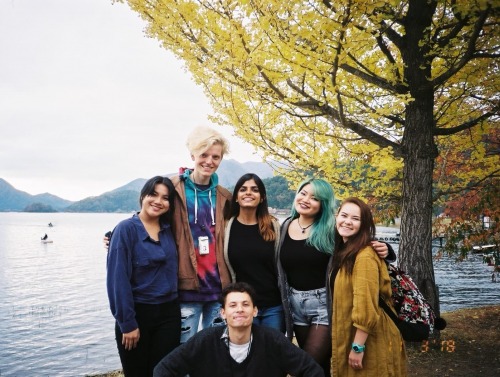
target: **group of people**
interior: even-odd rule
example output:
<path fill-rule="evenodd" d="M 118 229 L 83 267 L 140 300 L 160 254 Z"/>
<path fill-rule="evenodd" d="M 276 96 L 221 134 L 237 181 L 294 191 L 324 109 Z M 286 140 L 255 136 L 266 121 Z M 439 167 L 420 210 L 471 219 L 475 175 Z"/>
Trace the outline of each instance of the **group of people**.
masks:
<path fill-rule="evenodd" d="M 236 183 L 233 194 L 219 185 L 216 171 L 228 149 L 228 143 L 222 135 L 211 128 L 199 127 L 188 136 L 187 145 L 195 168 L 181 170 L 179 175 L 171 178 L 156 176 L 147 181 L 140 195 L 141 212 L 117 225 L 109 241 L 107 265 L 107 287 L 111 310 L 116 320 L 116 341 L 125 376 L 253 376 L 259 374 L 269 376 L 351 376 L 406 376 L 406 361 L 404 345 L 398 329 L 378 305 L 379 295 L 390 305 L 390 282 L 384 260 L 396 258 L 386 243 L 373 241 L 375 228 L 370 209 L 367 204 L 356 198 L 345 199 L 335 215 L 335 194 L 330 184 L 322 179 L 309 179 L 300 184 L 293 201 L 291 215 L 282 225 L 269 213 L 265 186 L 257 174 L 245 174 Z M 290 341 L 295 336 L 298 347 Z"/>

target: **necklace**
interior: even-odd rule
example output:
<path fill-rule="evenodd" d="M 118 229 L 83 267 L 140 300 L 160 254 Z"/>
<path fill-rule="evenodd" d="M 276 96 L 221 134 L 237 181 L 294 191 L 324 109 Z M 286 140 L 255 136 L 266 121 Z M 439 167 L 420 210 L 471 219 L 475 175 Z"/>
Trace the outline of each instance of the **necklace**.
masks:
<path fill-rule="evenodd" d="M 297 218 L 297 222 L 303 234 L 304 233 L 305 233 L 306 230 L 313 225 L 314 222 L 305 227 L 303 227 L 301 226 L 299 218 Z"/>

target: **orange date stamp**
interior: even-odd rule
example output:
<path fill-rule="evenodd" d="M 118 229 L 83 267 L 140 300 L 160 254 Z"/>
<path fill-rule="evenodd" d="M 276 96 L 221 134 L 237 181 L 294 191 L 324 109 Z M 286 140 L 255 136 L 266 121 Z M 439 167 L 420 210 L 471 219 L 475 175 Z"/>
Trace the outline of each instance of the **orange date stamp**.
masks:
<path fill-rule="evenodd" d="M 442 352 L 446 352 L 450 353 L 455 352 L 456 346 L 455 341 L 453 340 L 444 340 L 440 341 L 436 340 L 423 340 L 422 343 L 421 348 L 421 352 L 429 352 L 430 349 L 438 349 Z"/>

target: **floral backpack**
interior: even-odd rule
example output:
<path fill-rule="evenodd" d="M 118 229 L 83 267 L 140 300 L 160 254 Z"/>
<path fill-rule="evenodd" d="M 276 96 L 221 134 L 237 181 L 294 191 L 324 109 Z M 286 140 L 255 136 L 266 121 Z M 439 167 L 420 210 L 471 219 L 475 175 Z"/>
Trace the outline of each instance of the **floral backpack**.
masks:
<path fill-rule="evenodd" d="M 441 330 L 446 327 L 445 319 L 437 318 L 435 312 L 419 290 L 412 278 L 401 269 L 391 264 L 387 265 L 389 276 L 391 280 L 392 294 L 391 298 L 393 306 L 397 314 L 389 307 L 380 296 L 379 303 L 396 325 L 400 331 L 404 340 L 416 342 L 428 339 L 434 328 Z"/>

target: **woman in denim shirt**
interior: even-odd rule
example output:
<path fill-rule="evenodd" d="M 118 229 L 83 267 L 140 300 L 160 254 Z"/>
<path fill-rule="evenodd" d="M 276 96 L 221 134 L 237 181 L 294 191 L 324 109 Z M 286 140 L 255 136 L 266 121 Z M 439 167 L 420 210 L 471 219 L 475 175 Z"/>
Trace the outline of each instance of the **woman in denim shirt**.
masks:
<path fill-rule="evenodd" d="M 135 376 L 139 377 L 152 376 L 155 365 L 167 354 L 180 344 L 180 309 L 178 299 L 178 262 L 176 245 L 170 228 L 175 192 L 172 182 L 168 178 L 157 176 L 147 181 L 140 194 L 140 212 L 118 224 L 111 238 L 107 260 L 107 288 L 111 311 L 116 320 L 115 331 L 117 345 L 125 377 Z"/>

